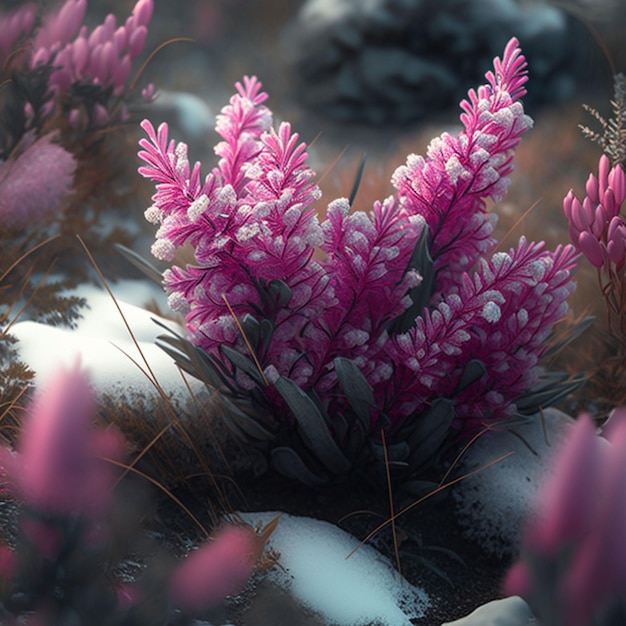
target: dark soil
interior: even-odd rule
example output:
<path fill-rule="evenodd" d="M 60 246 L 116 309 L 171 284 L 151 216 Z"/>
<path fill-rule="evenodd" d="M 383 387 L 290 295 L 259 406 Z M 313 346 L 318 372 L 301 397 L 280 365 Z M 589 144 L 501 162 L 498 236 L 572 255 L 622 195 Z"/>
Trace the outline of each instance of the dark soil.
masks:
<path fill-rule="evenodd" d="M 399 517 L 396 527 L 399 546 L 399 560 L 402 573 L 411 583 L 424 589 L 432 602 L 426 616 L 414 623 L 425 626 L 437 626 L 463 617 L 479 606 L 500 597 L 499 588 L 511 561 L 493 558 L 474 542 L 467 540 L 457 522 L 453 500 L 444 492 L 419 504 Z M 333 523 L 361 540 L 389 517 L 389 501 L 386 493 L 362 483 L 315 489 L 302 486 L 271 472 L 262 477 L 247 481 L 238 479 L 236 492 L 228 495 L 234 510 L 247 511 L 276 511 L 311 517 Z M 321 623 L 299 607 L 283 592 L 264 582 L 261 574 L 242 599 L 230 606 L 224 617 L 238 624 L 249 626 L 312 625 Z M 198 537 L 197 527 L 190 525 L 187 517 L 173 505 L 165 505 L 169 511 L 162 514 L 168 521 L 169 533 L 175 527 L 178 537 Z M 387 526 L 371 539 L 370 543 L 392 561 L 396 562 L 391 525 Z M 397 512 L 417 499 L 407 496 L 398 500 L 394 506 Z M 208 508 L 197 501 L 189 505 L 199 515 Z"/>

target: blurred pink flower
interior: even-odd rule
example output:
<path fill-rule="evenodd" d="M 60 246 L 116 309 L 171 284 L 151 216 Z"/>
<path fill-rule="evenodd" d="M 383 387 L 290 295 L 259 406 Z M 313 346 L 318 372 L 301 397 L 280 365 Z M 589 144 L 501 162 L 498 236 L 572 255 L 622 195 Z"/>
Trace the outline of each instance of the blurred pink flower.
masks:
<path fill-rule="evenodd" d="M 228 526 L 220 531 L 211 543 L 206 544 L 188 556 L 175 570 L 170 582 L 170 595 L 175 606 L 187 612 L 195 612 L 215 605 L 227 596 L 239 593 L 245 585 L 252 572 L 258 549 L 258 537 L 250 527 Z"/>
<path fill-rule="evenodd" d="M 29 133 L 22 140 L 15 154 L 4 161 L 0 161 L 0 223 L 4 226 L 17 226 L 32 221 L 42 221 L 47 219 L 59 210 L 65 197 L 71 192 L 75 165 L 74 157 L 62 147 L 54 142 L 55 134 L 48 134 L 36 140 L 33 133 Z"/>
<path fill-rule="evenodd" d="M 618 605 L 624 611 L 626 600 L 626 543 L 623 538 L 626 525 L 626 420 L 618 419 L 612 429 L 610 443 L 598 436 L 589 415 L 583 415 L 578 419 L 562 449 L 555 456 L 554 471 L 541 488 L 535 503 L 535 509 L 527 524 L 522 541 L 521 560 L 510 570 L 504 585 L 505 594 L 522 594 L 544 626 L 555 624 L 571 626 L 601 625 L 611 623 L 602 620 Z"/>
<path fill-rule="evenodd" d="M 9 476 L 17 495 L 28 505 L 43 513 L 61 514 L 74 513 L 95 517 L 101 514 L 108 505 L 114 478 L 111 466 L 99 457 L 118 457 L 123 446 L 114 431 L 97 431 L 91 423 L 96 407 L 87 377 L 77 366 L 70 370 L 60 369 L 46 386 L 38 391 L 23 426 L 19 454 L 9 452 L 6 448 L 0 448 L 0 462 Z"/>

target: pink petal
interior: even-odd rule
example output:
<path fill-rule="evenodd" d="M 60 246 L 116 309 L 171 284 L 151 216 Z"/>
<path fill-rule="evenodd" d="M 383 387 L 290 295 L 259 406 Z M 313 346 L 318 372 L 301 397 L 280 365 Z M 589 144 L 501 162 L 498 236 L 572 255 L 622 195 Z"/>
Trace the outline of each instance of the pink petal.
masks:
<path fill-rule="evenodd" d="M 600 267 L 604 264 L 605 256 L 603 249 L 599 241 L 588 231 L 582 231 L 578 238 L 578 245 L 580 249 L 592 265 L 596 267 Z"/>

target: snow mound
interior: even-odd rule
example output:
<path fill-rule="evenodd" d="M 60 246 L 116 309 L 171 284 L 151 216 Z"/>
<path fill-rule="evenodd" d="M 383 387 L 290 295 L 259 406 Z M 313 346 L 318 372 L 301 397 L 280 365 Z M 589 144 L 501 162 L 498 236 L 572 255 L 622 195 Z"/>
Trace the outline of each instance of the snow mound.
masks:
<path fill-rule="evenodd" d="M 21 321 L 11 326 L 11 333 L 18 339 L 19 358 L 36 373 L 35 385 L 45 385 L 48 378 L 61 366 L 71 368 L 79 356 L 82 365 L 89 373 L 94 390 L 99 394 L 108 394 L 132 403 L 133 399 L 157 397 L 157 392 L 147 373 L 149 367 L 158 383 L 174 401 L 185 402 L 190 396 L 182 376 L 170 357 L 154 343 L 157 336 L 166 332 L 152 320 L 157 319 L 179 333 L 184 334 L 184 330 L 174 322 L 161 318 L 142 307 L 146 302 L 163 297 L 163 290 L 144 281 L 127 280 L 113 285 L 113 292 L 133 335 L 139 346 L 138 350 L 115 304 L 107 292 L 92 285 L 83 285 L 69 293 L 85 298 L 88 304 L 79 311 L 83 317 L 78 320 L 74 329 L 56 327 L 31 321 Z M 196 391 L 204 387 L 199 382 L 189 379 L 191 385 Z"/>
<path fill-rule="evenodd" d="M 359 543 L 357 539 L 330 523 L 305 517 L 299 517 L 277 512 L 239 513 L 246 522 L 254 526 L 259 522 L 266 524 L 280 514 L 279 522 L 268 543 L 269 547 L 280 553 L 279 563 L 284 569 L 276 567 L 267 574 L 270 580 L 290 593 L 303 605 L 322 615 L 327 624 L 335 626 L 357 626 L 375 623 L 384 626 L 410 626 L 413 619 L 422 617 L 430 603 L 425 591 L 408 583 L 379 552 L 369 546 L 363 546 L 350 557 L 346 558 Z"/>

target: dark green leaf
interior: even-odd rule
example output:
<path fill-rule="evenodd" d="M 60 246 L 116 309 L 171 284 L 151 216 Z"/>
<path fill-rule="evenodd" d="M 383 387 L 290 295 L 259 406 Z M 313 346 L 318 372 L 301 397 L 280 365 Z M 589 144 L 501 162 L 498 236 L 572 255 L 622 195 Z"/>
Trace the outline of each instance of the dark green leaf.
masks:
<path fill-rule="evenodd" d="M 268 290 L 272 298 L 272 302 L 274 302 L 278 308 L 283 308 L 287 306 L 291 298 L 292 294 L 290 287 L 285 283 L 278 279 L 273 279 L 268 284 Z"/>
<path fill-rule="evenodd" d="M 472 384 L 480 379 L 486 370 L 484 364 L 478 359 L 472 359 L 466 363 L 462 372 L 461 377 L 454 392 L 454 395 L 463 391 Z"/>
<path fill-rule="evenodd" d="M 351 407 L 361 422 L 366 432 L 370 430 L 370 409 L 376 407 L 372 388 L 363 374 L 356 364 L 352 360 L 342 357 L 337 357 L 333 360 L 339 383 Z"/>
<path fill-rule="evenodd" d="M 355 421 L 352 425 L 344 448 L 346 456 L 351 459 L 356 459 L 360 457 L 367 441 L 367 432 L 360 421 Z"/>
<path fill-rule="evenodd" d="M 425 224 L 416 243 L 410 260 L 407 269 L 413 269 L 418 271 L 422 278 L 420 284 L 410 290 L 409 295 L 412 301 L 412 305 L 398 317 L 391 322 L 388 328 L 389 334 L 398 334 L 406 332 L 413 326 L 418 315 L 422 313 L 429 303 L 433 292 L 435 275 L 433 266 L 434 264 L 429 251 L 430 230 Z"/>
<path fill-rule="evenodd" d="M 579 374 L 570 379 L 567 373 L 557 373 L 556 372 L 543 374 L 538 384 L 534 387 L 515 400 L 516 408 L 518 412 L 528 415 L 536 413 L 542 408 L 546 408 L 559 402 L 582 387 L 585 383 L 587 379 L 585 374 Z"/>
<path fill-rule="evenodd" d="M 352 465 L 344 455 L 333 438 L 323 417 L 315 403 L 296 383 L 282 375 L 274 384 L 276 389 L 290 408 L 297 423 L 299 432 L 305 444 L 333 474 L 338 475 L 347 473 Z"/>
<path fill-rule="evenodd" d="M 272 449 L 271 454 L 271 461 L 274 468 L 281 474 L 308 486 L 317 487 L 323 486 L 327 480 L 311 471 L 305 464 L 297 453 L 293 449 L 285 447 L 277 447 Z"/>
<path fill-rule="evenodd" d="M 229 360 L 232 365 L 251 377 L 259 385 L 265 385 L 264 379 L 256 364 L 250 359 L 243 355 L 232 347 L 222 344 L 219 349 L 223 356 Z"/>
<path fill-rule="evenodd" d="M 269 348 L 270 342 L 272 338 L 274 327 L 270 320 L 263 318 L 260 322 L 260 327 L 259 331 L 260 339 L 258 346 L 259 349 L 265 354 Z"/>
<path fill-rule="evenodd" d="M 230 428 L 234 431 L 238 430 L 244 433 L 248 436 L 261 441 L 274 440 L 275 436 L 263 426 L 255 419 L 240 409 L 237 405 L 226 398 L 222 397 L 221 400 L 226 410 L 224 418 L 225 423 L 230 427 L 234 426 L 236 428 Z"/>
<path fill-rule="evenodd" d="M 158 284 L 162 284 L 163 274 L 159 270 L 137 253 L 130 249 L 116 242 L 113 247 L 134 266 L 147 276 L 149 278 Z"/>
<path fill-rule="evenodd" d="M 399 461 L 404 461 L 409 457 L 410 449 L 408 442 L 401 441 L 396 443 L 386 443 L 388 461 L 392 462 Z M 372 451 L 375 457 L 379 460 L 384 460 L 385 452 L 382 443 L 376 442 L 372 442 Z"/>
<path fill-rule="evenodd" d="M 429 461 L 439 450 L 446 438 L 455 416 L 455 405 L 451 400 L 444 398 L 438 398 L 432 404 L 427 411 L 418 416 L 409 438 L 409 443 L 411 450 L 409 461 L 412 470 L 416 470 Z"/>
<path fill-rule="evenodd" d="M 358 167 L 354 183 L 348 201 L 350 206 L 352 206 L 356 197 L 362 178 L 365 166 L 366 161 L 366 157 L 365 153 L 362 157 Z"/>
<path fill-rule="evenodd" d="M 564 348 L 577 338 L 590 327 L 595 322 L 596 318 L 592 316 L 589 316 L 584 318 L 569 328 L 565 337 L 559 341 L 551 342 L 549 338 L 547 342 L 549 347 L 543 355 L 543 359 L 548 359 L 556 355 Z"/>

